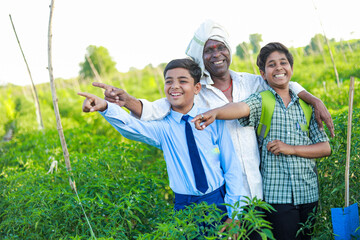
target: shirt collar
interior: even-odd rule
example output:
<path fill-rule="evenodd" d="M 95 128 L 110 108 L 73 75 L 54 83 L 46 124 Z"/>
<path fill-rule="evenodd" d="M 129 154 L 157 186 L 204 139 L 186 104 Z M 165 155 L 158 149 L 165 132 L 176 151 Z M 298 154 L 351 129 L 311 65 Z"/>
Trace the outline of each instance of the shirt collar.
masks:
<path fill-rule="evenodd" d="M 200 80 L 201 85 L 207 85 L 205 86 L 212 85 L 214 84 L 214 82 L 211 77 L 207 70 L 204 70 L 204 72 L 202 78 Z M 230 75 L 233 80 L 238 78 L 237 74 L 233 74 L 235 73 L 233 71 L 229 69 Z"/>
<path fill-rule="evenodd" d="M 289 93 L 291 98 L 291 102 L 294 102 L 298 100 L 299 98 L 293 91 L 290 87 L 289 89 Z M 275 95 L 273 96 L 280 98 L 280 97 L 276 92 L 274 89 L 269 86 L 269 90 Z"/>
<path fill-rule="evenodd" d="M 170 115 L 176 122 L 180 123 L 181 121 L 182 116 L 185 115 L 185 114 L 180 113 L 171 109 L 170 111 Z M 186 114 L 188 115 L 193 118 L 197 115 L 198 111 L 198 107 L 194 104 L 191 110 L 187 113 Z"/>

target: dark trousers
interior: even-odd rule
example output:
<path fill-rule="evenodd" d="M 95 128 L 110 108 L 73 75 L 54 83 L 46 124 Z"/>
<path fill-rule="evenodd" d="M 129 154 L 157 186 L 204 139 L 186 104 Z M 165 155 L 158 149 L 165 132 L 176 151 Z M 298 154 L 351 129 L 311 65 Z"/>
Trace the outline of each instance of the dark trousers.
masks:
<path fill-rule="evenodd" d="M 208 205 L 215 204 L 222 212 L 223 213 L 227 213 L 226 206 L 222 204 L 224 204 L 225 191 L 225 185 L 223 185 L 223 186 L 217 189 L 210 193 L 201 196 L 187 195 L 175 193 L 174 208 L 177 211 L 183 209 L 187 206 L 192 205 L 190 204 L 194 203 L 198 204 L 202 202 L 207 202 Z M 225 218 L 224 222 L 226 220 L 226 216 Z"/>
<path fill-rule="evenodd" d="M 276 212 L 266 213 L 266 220 L 272 223 L 273 229 L 273 234 L 276 240 L 310 240 L 311 238 L 310 234 L 313 232 L 314 218 L 311 222 L 310 221 L 311 225 L 310 229 L 307 228 L 296 236 L 297 231 L 303 226 L 299 223 L 305 223 L 308 219 L 310 213 L 313 212 L 314 208 L 317 209 L 318 202 L 312 203 L 299 205 L 287 204 L 270 204 L 275 208 Z"/>

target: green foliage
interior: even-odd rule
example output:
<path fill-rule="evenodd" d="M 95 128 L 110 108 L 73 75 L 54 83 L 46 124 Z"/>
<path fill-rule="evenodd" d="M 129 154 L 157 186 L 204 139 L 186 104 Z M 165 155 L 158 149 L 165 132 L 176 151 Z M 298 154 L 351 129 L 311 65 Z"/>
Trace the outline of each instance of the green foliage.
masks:
<path fill-rule="evenodd" d="M 155 218 L 172 209 L 169 202 L 173 199 L 168 184 L 165 164 L 159 151 L 145 145 L 132 142 L 117 144 L 123 139 L 119 137 L 110 139 L 103 136 L 92 137 L 89 133 L 85 133 L 81 130 L 74 129 L 65 133 L 67 139 L 71 139 L 68 144 L 71 155 L 73 172 L 81 202 L 85 209 L 97 237 L 112 237 L 116 239 L 129 239 L 133 236 L 144 233 L 155 227 Z M 18 136 L 18 141 L 25 144 L 10 144 L 13 148 L 9 149 L 9 142 L 1 147 L 1 157 L 4 161 L 0 178 L 0 206 L 3 210 L 0 216 L 0 239 L 52 239 L 67 238 L 71 236 L 90 236 L 89 229 L 76 197 L 72 192 L 68 183 L 68 176 L 62 158 L 62 150 L 56 147 L 57 138 L 57 132 L 46 132 L 45 134 Z M 58 171 L 53 174 L 46 174 L 47 169 L 50 165 L 52 159 L 57 159 L 60 165 Z M 77 151 L 81 144 L 81 152 Z"/>
<path fill-rule="evenodd" d="M 91 45 L 87 47 L 87 54 L 86 54 L 90 59 L 99 75 L 102 76 L 110 75 L 116 73 L 117 73 L 116 64 L 112 59 L 108 51 L 105 47 L 101 46 L 98 47 L 93 45 Z M 81 77 L 86 78 L 93 78 L 94 74 L 92 70 L 89 62 L 87 58 L 85 56 L 85 61 L 79 64 L 81 69 L 79 73 Z"/>
<path fill-rule="evenodd" d="M 320 207 L 317 215 L 316 216 L 315 233 L 316 239 L 332 239 L 331 208 L 335 208 L 344 207 L 345 203 L 344 197 L 345 191 L 345 165 L 346 157 L 347 135 L 347 123 L 348 117 L 346 111 L 345 113 L 334 116 L 335 130 L 335 137 L 330 140 L 330 143 L 332 147 L 332 153 L 329 157 L 321 159 L 317 164 L 318 168 L 320 192 Z M 360 161 L 359 157 L 360 141 L 360 128 L 358 124 L 354 124 L 352 130 L 350 173 L 350 202 L 352 203 L 359 202 L 360 194 L 358 190 L 360 187 L 360 182 L 358 176 L 360 176 Z M 353 114 L 353 122 L 356 123 L 360 121 L 360 111 L 358 107 Z"/>
<path fill-rule="evenodd" d="M 257 232 L 264 239 L 274 239 L 270 229 L 271 229 L 270 223 L 263 219 L 264 215 L 264 211 L 271 211 L 273 210 L 271 206 L 260 200 L 255 198 L 251 200 L 247 198 L 247 200 L 241 203 L 242 207 L 240 207 L 240 202 L 238 202 L 232 207 L 235 209 L 241 209 L 241 211 L 234 211 L 233 214 L 232 219 L 238 218 L 241 222 L 239 226 L 234 219 L 229 225 L 225 224 L 221 224 L 221 218 L 227 214 L 221 214 L 219 210 L 213 205 L 208 205 L 204 202 L 200 204 L 188 206 L 184 209 L 167 216 L 164 223 L 159 223 L 156 230 L 150 234 L 146 234 L 138 239 L 222 239 L 227 239 L 237 233 L 239 235 L 237 239 L 249 239 L 250 234 Z M 226 227 L 226 230 L 220 234 L 220 230 Z"/>
<path fill-rule="evenodd" d="M 244 60 L 248 58 L 250 53 L 249 50 L 250 50 L 250 46 L 249 43 L 243 42 L 236 46 L 236 57 L 237 55 L 240 59 Z"/>
<path fill-rule="evenodd" d="M 250 34 L 249 39 L 250 43 L 244 42 L 236 46 L 236 54 L 239 58 L 243 60 L 245 59 L 249 59 L 251 54 L 258 53 L 260 50 L 260 44 L 262 41 L 262 36 L 263 35 L 255 33 L 257 34 Z"/>
<path fill-rule="evenodd" d="M 255 53 L 259 52 L 261 47 L 260 44 L 262 41 L 262 35 L 257 33 L 253 34 L 250 34 L 249 39 L 252 49 L 252 52 Z"/>
<path fill-rule="evenodd" d="M 310 44 L 305 47 L 304 50 L 307 55 L 316 54 L 324 53 L 323 52 L 323 45 L 327 44 L 326 43 L 324 35 L 320 34 L 316 34 L 312 39 L 311 37 Z"/>

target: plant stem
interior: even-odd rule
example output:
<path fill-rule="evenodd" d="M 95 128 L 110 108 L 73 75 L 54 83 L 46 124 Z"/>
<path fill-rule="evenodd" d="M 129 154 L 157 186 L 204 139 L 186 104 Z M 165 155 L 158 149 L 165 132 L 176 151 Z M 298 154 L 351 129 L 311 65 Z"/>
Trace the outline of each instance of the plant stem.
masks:
<path fill-rule="evenodd" d="M 28 73 L 29 74 L 32 85 L 32 92 L 34 99 L 36 112 L 38 125 L 39 125 L 39 129 L 43 130 L 44 128 L 41 112 L 40 107 L 37 91 L 34 83 L 32 77 L 30 70 L 20 43 L 18 36 L 16 32 L 15 27 L 12 20 L 11 14 L 9 14 L 10 19 L 12 26 L 14 32 L 19 46 L 21 52 L 25 63 L 27 67 Z"/>

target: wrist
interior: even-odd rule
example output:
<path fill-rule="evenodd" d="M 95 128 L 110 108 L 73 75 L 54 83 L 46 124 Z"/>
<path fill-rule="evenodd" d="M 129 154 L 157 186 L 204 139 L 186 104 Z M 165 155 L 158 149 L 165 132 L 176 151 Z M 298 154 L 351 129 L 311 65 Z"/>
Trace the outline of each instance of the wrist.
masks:
<path fill-rule="evenodd" d="M 288 155 L 296 155 L 297 157 L 297 146 L 295 145 L 291 145 L 290 148 L 291 146 L 290 150 L 291 148 L 291 153 Z"/>
<path fill-rule="evenodd" d="M 314 96 L 313 96 L 312 100 L 310 104 L 315 108 L 318 106 L 323 104 L 322 100 Z"/>
<path fill-rule="evenodd" d="M 108 102 L 104 100 L 102 101 L 104 101 L 102 105 L 104 106 L 100 109 L 97 111 L 103 112 L 107 110 L 108 108 Z"/>
<path fill-rule="evenodd" d="M 130 95 L 128 95 L 124 103 L 124 107 L 129 108 L 127 109 L 131 109 L 134 105 L 139 104 L 140 100 L 139 100 L 136 98 Z"/>

